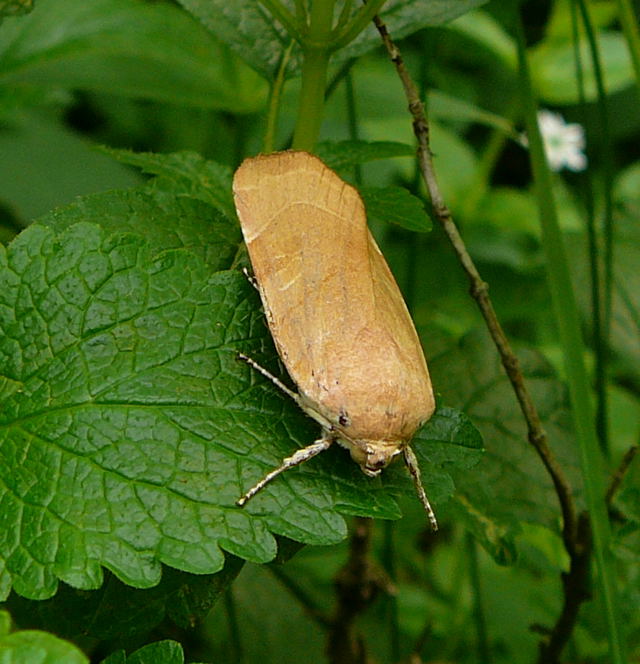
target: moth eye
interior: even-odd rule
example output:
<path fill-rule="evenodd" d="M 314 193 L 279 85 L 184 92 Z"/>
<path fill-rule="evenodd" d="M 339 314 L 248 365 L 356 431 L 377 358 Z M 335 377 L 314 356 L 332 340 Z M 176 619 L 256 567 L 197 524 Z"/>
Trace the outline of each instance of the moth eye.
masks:
<path fill-rule="evenodd" d="M 341 413 L 339 416 L 338 421 L 341 426 L 345 427 L 349 425 L 350 424 L 350 420 L 346 413 Z"/>

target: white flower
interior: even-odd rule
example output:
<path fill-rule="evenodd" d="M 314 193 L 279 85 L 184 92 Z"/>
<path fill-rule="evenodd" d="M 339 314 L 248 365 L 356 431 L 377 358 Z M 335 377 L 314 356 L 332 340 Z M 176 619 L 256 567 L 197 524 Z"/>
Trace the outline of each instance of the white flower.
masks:
<path fill-rule="evenodd" d="M 538 122 L 544 143 L 545 153 L 551 169 L 556 172 L 561 170 L 565 167 L 574 172 L 583 171 L 587 166 L 587 159 L 583 151 L 585 147 L 584 128 L 578 123 L 566 123 L 561 114 L 542 109 L 538 114 Z"/>

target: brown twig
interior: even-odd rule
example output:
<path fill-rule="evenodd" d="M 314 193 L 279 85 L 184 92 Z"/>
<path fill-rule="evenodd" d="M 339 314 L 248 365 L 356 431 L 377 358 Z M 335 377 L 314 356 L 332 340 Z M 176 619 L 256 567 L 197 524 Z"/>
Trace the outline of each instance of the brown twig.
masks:
<path fill-rule="evenodd" d="M 364 642 L 356 627 L 356 618 L 374 601 L 381 590 L 391 593 L 396 591 L 387 576 L 378 567 L 373 564 L 369 556 L 373 523 L 371 519 L 356 518 L 355 527 L 350 539 L 350 551 L 348 560 L 335 578 L 335 586 L 338 603 L 329 636 L 327 651 L 331 664 L 369 664 Z"/>
<path fill-rule="evenodd" d="M 582 512 L 579 517 L 577 538 L 578 542 L 570 556 L 570 567 L 568 572 L 562 574 L 562 580 L 564 595 L 562 610 L 553 628 L 539 645 L 538 658 L 538 664 L 557 664 L 560 660 L 560 655 L 573 631 L 581 604 L 590 598 L 589 579 L 591 552 L 591 543 L 590 522 L 587 512 Z"/>
<path fill-rule="evenodd" d="M 561 651 L 573 627 L 579 607 L 586 597 L 583 586 L 583 569 L 588 568 L 590 552 L 590 540 L 585 534 L 589 532 L 587 515 L 578 517 L 569 482 L 550 448 L 541 421 L 526 384 L 517 358 L 498 320 L 488 292 L 488 286 L 481 277 L 464 243 L 450 212 L 443 199 L 436 177 L 429 141 L 429 127 L 424 107 L 415 84 L 407 70 L 399 50 L 391 38 L 383 21 L 376 15 L 374 21 L 390 58 L 394 64 L 403 86 L 412 118 L 413 129 L 418 143 L 418 161 L 431 201 L 434 214 L 443 228 L 469 280 L 471 294 L 478 306 L 499 354 L 503 366 L 517 398 L 528 429 L 528 440 L 534 448 L 551 478 L 559 501 L 563 519 L 562 535 L 564 544 L 571 560 L 571 568 L 563 579 L 565 590 L 565 606 L 552 634 L 554 649 L 559 642 Z"/>
<path fill-rule="evenodd" d="M 606 494 L 606 501 L 607 505 L 611 505 L 612 501 L 636 455 L 640 452 L 640 446 L 635 445 L 627 450 L 618 468 L 614 474 Z"/>
<path fill-rule="evenodd" d="M 398 49 L 380 18 L 376 16 L 374 22 L 380 33 L 390 58 L 394 64 L 403 85 L 413 120 L 413 127 L 418 143 L 418 157 L 421 170 L 431 201 L 434 214 L 442 226 L 470 282 L 470 294 L 476 301 L 500 356 L 503 365 L 516 395 L 528 427 L 528 438 L 540 457 L 551 477 L 560 502 L 564 521 L 565 539 L 573 540 L 576 534 L 577 522 L 576 510 L 569 483 L 548 445 L 546 433 L 543 429 L 539 415 L 525 383 L 519 362 L 499 322 L 488 293 L 488 286 L 481 277 L 467 249 L 448 208 L 444 202 L 436 177 L 429 142 L 429 128 L 423 103 Z"/>

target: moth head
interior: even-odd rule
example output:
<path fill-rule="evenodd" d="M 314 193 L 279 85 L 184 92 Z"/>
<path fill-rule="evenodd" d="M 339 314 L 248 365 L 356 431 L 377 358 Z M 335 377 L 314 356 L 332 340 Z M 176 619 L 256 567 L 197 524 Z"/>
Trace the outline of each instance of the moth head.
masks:
<path fill-rule="evenodd" d="M 381 441 L 358 440 L 354 441 L 349 441 L 349 450 L 352 458 L 360 467 L 365 474 L 370 477 L 375 477 L 379 475 L 383 469 L 387 467 L 392 460 L 402 452 L 405 443 L 397 441 Z"/>

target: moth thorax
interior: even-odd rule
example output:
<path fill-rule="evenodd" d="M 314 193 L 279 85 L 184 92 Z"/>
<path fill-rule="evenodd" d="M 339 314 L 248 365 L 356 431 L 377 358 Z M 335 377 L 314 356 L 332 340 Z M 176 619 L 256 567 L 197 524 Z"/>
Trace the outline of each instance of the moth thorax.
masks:
<path fill-rule="evenodd" d="M 352 458 L 360 467 L 363 472 L 368 476 L 375 477 L 379 475 L 383 469 L 389 465 L 393 458 L 400 454 L 405 445 L 404 441 L 376 441 L 359 440 L 355 441 L 349 441 L 348 447 Z"/>

